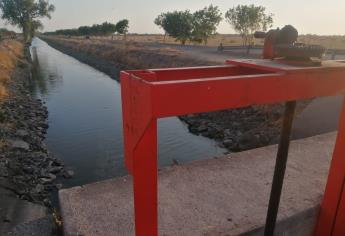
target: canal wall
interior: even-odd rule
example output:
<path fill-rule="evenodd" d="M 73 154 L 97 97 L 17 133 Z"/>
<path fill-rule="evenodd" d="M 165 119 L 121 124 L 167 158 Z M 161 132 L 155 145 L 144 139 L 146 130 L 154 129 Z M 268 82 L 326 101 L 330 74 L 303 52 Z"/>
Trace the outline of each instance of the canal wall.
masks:
<path fill-rule="evenodd" d="M 263 235 L 263 231 L 269 198 L 277 150 L 278 146 L 274 145 L 208 160 L 197 161 L 184 165 L 176 165 L 162 169 L 158 173 L 158 199 L 159 235 L 245 235 L 256 236 Z M 278 217 L 278 222 L 275 235 L 311 236 L 315 226 L 326 182 L 336 136 L 334 132 L 290 142 L 291 143 Z M 128 176 L 72 188 L 61 190 L 59 196 L 65 235 L 104 235 L 134 235 L 134 224 L 132 178 Z"/>

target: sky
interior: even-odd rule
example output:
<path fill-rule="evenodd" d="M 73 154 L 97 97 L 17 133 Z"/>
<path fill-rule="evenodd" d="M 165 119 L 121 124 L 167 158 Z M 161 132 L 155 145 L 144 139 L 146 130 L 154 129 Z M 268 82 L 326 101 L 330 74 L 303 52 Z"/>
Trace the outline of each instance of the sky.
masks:
<path fill-rule="evenodd" d="M 252 4 L 265 6 L 267 13 L 274 13 L 274 28 L 281 27 L 287 24 L 291 24 L 297 28 L 300 34 L 339 35 L 345 35 L 345 0 L 259 0 L 255 1 L 239 0 L 217 0 L 213 1 L 209 0 L 137 0 L 50 0 L 50 3 L 54 4 L 56 8 L 51 20 L 43 19 L 45 31 L 54 31 L 58 29 L 72 28 L 76 28 L 82 25 L 86 25 L 99 24 L 106 21 L 114 23 L 125 18 L 129 20 L 130 24 L 130 33 L 162 33 L 162 30 L 157 27 L 153 22 L 155 17 L 163 12 L 177 10 L 184 10 L 189 9 L 193 11 L 200 9 L 211 4 L 219 6 L 223 14 L 230 8 L 239 4 Z M 218 33 L 234 33 L 234 31 L 224 19 L 218 28 Z M 0 27 L 12 28 L 0 19 Z"/>

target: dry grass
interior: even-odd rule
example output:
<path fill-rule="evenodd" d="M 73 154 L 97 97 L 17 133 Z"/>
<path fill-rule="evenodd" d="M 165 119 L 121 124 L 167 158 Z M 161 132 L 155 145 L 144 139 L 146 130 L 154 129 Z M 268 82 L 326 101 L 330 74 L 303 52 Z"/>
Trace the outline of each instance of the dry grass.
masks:
<path fill-rule="evenodd" d="M 11 74 L 15 67 L 18 60 L 20 60 L 23 56 L 23 46 L 20 42 L 13 40 L 6 40 L 1 42 L 0 43 L 0 101 L 4 99 L 8 94 L 8 92 L 6 88 L 9 82 L 11 75 Z"/>
<path fill-rule="evenodd" d="M 299 37 L 299 41 L 303 43 L 312 44 L 318 44 L 323 46 L 329 49 L 345 49 L 345 36 L 327 36 L 309 35 L 303 35 Z"/>
<path fill-rule="evenodd" d="M 107 38 L 92 38 L 90 41 L 83 38 L 77 37 L 70 38 L 64 37 L 49 36 L 45 38 L 72 50 L 88 54 L 105 60 L 110 63 L 115 64 L 120 69 L 142 69 L 154 67 L 170 67 L 183 66 L 202 65 L 202 62 L 197 60 L 187 60 L 185 57 L 185 53 L 179 50 L 167 47 L 161 48 L 151 48 L 141 43 L 133 41 L 118 41 L 110 40 Z"/>
<path fill-rule="evenodd" d="M 318 44 L 323 46 L 327 48 L 345 49 L 345 36 L 329 36 L 307 35 L 300 35 L 298 41 L 303 43 L 314 44 Z M 234 46 L 243 44 L 239 35 L 231 35 L 219 34 L 211 37 L 207 45 L 208 46 L 219 46 L 220 43 L 223 43 L 223 45 Z M 164 43 L 164 35 L 127 35 L 127 41 L 137 42 Z M 178 44 L 173 37 L 166 37 L 165 43 L 174 44 Z M 91 37 L 100 40 L 111 40 L 111 36 L 107 37 Z M 263 45 L 263 40 L 261 39 L 255 39 L 255 45 Z M 123 40 L 123 36 L 114 36 L 114 40 Z"/>
<path fill-rule="evenodd" d="M 137 34 L 139 35 L 128 35 L 127 37 L 127 41 L 132 42 L 138 42 L 157 43 L 178 44 L 180 44 L 174 38 L 167 36 L 164 41 L 164 36 L 162 35 L 141 35 Z M 210 38 L 207 44 L 207 46 L 219 46 L 220 43 L 223 43 L 225 45 L 240 45 L 242 44 L 241 37 L 238 35 L 227 35 L 219 34 L 221 35 L 216 35 Z M 101 40 L 114 40 L 123 40 L 123 36 L 113 36 L 115 37 L 109 36 L 105 37 L 99 36 L 94 36 L 91 38 Z M 264 43 L 262 39 L 255 39 L 255 44 L 256 44 L 260 45 Z M 186 45 L 195 45 L 195 43 L 193 43 L 187 42 Z"/>

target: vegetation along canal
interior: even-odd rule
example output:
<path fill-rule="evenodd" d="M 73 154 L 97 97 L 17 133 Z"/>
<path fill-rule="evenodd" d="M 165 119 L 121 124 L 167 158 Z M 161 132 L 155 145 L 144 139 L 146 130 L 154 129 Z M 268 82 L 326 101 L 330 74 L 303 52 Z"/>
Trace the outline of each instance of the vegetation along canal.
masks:
<path fill-rule="evenodd" d="M 75 173 L 74 178 L 65 182 L 64 187 L 80 185 L 117 176 L 125 175 L 126 171 L 124 167 L 120 84 L 106 75 L 54 49 L 40 39 L 34 38 L 31 49 L 34 67 L 34 74 L 31 87 L 34 95 L 44 101 L 49 111 L 49 127 L 46 139 L 46 144 L 53 155 L 63 160 L 67 167 L 72 168 Z M 159 147 L 159 166 L 171 165 L 175 160 L 180 163 L 197 159 L 206 159 L 223 154 L 227 150 L 217 147 L 215 142 L 209 139 L 189 133 L 187 127 L 176 117 L 159 120 L 158 125 Z"/>

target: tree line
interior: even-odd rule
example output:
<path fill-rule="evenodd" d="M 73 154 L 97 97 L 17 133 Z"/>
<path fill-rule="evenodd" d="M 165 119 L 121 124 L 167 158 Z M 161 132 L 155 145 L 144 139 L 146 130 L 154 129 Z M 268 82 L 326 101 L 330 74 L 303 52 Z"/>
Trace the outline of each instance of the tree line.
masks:
<path fill-rule="evenodd" d="M 129 26 L 129 22 L 127 19 L 123 19 L 114 24 L 107 22 L 105 22 L 101 24 L 95 24 L 91 26 L 80 26 L 79 28 L 71 29 L 65 29 L 57 30 L 53 32 L 48 32 L 45 34 L 52 35 L 57 35 L 78 36 L 104 36 L 111 35 L 115 33 L 117 33 L 125 36 L 128 32 Z"/>
<path fill-rule="evenodd" d="M 193 13 L 188 10 L 182 11 L 177 11 L 162 13 L 154 19 L 154 23 L 164 30 L 165 34 L 171 36 L 184 45 L 188 41 L 195 43 L 202 43 L 207 44 L 208 39 L 213 35 L 216 34 L 217 27 L 223 19 L 223 15 L 220 11 L 218 7 L 211 5 Z M 273 25 L 273 15 L 265 12 L 266 11 L 265 7 L 252 5 L 239 5 L 228 10 L 225 14 L 225 19 L 234 29 L 234 30 L 240 34 L 243 40 L 243 44 L 246 45 L 251 44 L 253 40 L 253 33 L 258 30 L 266 30 Z"/>

